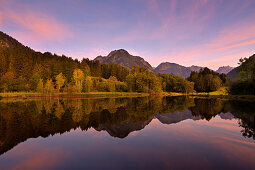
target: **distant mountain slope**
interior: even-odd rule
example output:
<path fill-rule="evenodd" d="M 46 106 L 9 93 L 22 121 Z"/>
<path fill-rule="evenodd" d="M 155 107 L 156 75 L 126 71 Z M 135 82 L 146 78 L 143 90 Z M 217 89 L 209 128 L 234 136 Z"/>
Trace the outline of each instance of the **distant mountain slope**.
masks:
<path fill-rule="evenodd" d="M 196 66 L 192 65 L 191 67 L 187 67 L 191 69 L 191 71 L 194 71 L 199 72 L 201 68 L 202 69 L 205 67 Z"/>
<path fill-rule="evenodd" d="M 184 77 L 185 78 L 189 77 L 191 72 L 194 71 L 198 71 L 202 68 L 204 67 L 195 66 L 187 67 L 174 63 L 173 63 L 166 62 L 162 63 L 154 69 L 158 73 L 162 73 L 171 74 L 171 73 L 175 75 Z"/>
<path fill-rule="evenodd" d="M 239 73 L 242 67 L 243 66 L 239 66 L 235 68 L 230 71 L 227 75 L 232 81 L 235 80 L 237 80 L 239 76 Z M 248 58 L 253 58 L 253 61 L 255 61 L 255 54 L 254 54 Z"/>
<path fill-rule="evenodd" d="M 0 48 L 9 48 L 20 47 L 24 47 L 23 45 L 13 38 L 6 34 L 0 31 Z"/>
<path fill-rule="evenodd" d="M 138 56 L 134 56 L 129 54 L 126 50 L 122 49 L 118 50 L 115 50 L 109 53 L 108 56 L 102 57 L 104 56 L 99 56 L 94 59 L 95 60 L 97 60 L 102 63 L 114 63 L 131 68 L 131 67 L 136 65 L 147 68 L 147 69 L 152 70 L 153 70 L 152 66 L 146 61 L 142 58 Z"/>
<path fill-rule="evenodd" d="M 234 67 L 227 66 L 224 66 L 220 67 L 215 71 L 221 74 L 222 73 L 226 74 L 230 72 L 230 71 L 234 69 Z"/>

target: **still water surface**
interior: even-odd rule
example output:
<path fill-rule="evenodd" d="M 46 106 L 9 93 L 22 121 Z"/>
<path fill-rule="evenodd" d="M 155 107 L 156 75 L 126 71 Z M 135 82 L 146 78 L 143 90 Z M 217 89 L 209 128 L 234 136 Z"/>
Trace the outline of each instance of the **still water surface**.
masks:
<path fill-rule="evenodd" d="M 202 98 L 174 97 L 145 97 L 143 98 L 117 98 L 95 99 L 42 99 L 19 101 L 0 101 L 0 169 L 253 169 L 255 158 L 255 137 L 254 133 L 255 127 L 255 102 Z"/>

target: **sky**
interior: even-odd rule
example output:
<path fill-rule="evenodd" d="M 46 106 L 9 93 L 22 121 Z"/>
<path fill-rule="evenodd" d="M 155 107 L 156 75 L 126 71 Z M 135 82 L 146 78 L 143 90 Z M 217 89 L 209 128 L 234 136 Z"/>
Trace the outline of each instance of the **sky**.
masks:
<path fill-rule="evenodd" d="M 155 67 L 162 62 L 172 62 L 187 66 L 195 65 L 204 66 L 214 69 L 224 65 L 236 66 L 240 57 L 248 57 L 255 53 L 255 0 L 42 0 L 0 0 L 0 30 L 10 35 L 25 45 L 30 47 L 35 50 L 43 52 L 47 51 L 61 55 L 63 54 L 80 60 L 83 58 L 93 59 L 99 55 L 107 56 L 112 50 L 119 49 L 126 49 L 131 55 L 138 55 L 142 57 Z"/>

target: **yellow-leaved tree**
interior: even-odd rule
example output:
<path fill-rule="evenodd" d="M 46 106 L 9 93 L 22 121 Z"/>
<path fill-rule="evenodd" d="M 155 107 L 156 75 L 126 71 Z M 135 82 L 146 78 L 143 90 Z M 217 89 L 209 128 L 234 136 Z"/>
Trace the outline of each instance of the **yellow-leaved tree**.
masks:
<path fill-rule="evenodd" d="M 73 73 L 73 78 L 75 85 L 75 89 L 76 87 L 77 92 L 81 92 L 82 90 L 82 84 L 84 80 L 84 75 L 83 71 L 79 69 L 75 69 Z"/>
<path fill-rule="evenodd" d="M 61 73 L 57 75 L 56 78 L 56 83 L 58 92 L 60 92 L 61 86 L 62 88 L 66 80 L 65 76 Z"/>

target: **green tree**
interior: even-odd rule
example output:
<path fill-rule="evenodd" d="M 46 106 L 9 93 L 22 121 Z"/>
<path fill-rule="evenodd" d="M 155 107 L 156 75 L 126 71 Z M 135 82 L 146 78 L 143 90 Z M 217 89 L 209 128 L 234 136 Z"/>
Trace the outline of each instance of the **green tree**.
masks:
<path fill-rule="evenodd" d="M 36 75 L 35 73 L 29 81 L 30 89 L 30 90 L 35 91 L 37 88 L 37 86 L 40 80 L 40 75 L 36 73 Z"/>
<path fill-rule="evenodd" d="M 221 87 L 229 81 L 226 75 L 217 73 L 207 68 L 205 68 L 201 70 L 200 69 L 199 73 L 193 72 L 189 75 L 191 76 L 186 79 L 194 82 L 194 87 L 196 91 L 201 92 L 209 92 L 216 91 Z"/>

